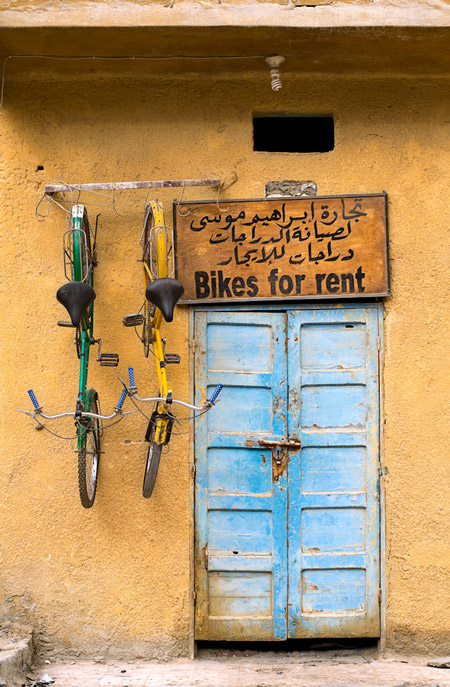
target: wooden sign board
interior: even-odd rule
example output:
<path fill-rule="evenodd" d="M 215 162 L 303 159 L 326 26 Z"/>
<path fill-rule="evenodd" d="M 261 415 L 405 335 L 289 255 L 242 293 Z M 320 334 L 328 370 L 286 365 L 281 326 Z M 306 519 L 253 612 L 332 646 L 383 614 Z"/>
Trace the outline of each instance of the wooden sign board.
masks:
<path fill-rule="evenodd" d="M 387 195 L 379 194 L 290 199 L 273 199 L 221 201 L 222 209 L 213 201 L 180 203 L 182 217 L 174 210 L 177 277 L 185 287 L 182 303 L 199 303 L 297 299 L 361 298 L 389 295 L 388 249 L 387 244 Z"/>

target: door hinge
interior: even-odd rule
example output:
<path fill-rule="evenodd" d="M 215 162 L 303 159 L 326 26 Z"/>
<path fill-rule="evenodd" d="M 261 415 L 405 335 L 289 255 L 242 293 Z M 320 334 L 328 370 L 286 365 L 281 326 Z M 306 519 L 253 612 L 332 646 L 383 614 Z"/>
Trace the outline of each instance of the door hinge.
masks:
<path fill-rule="evenodd" d="M 196 475 L 196 466 L 195 462 L 192 466 L 192 478 L 195 479 Z"/>
<path fill-rule="evenodd" d="M 386 467 L 380 462 L 379 464 L 378 462 L 378 473 L 380 477 L 383 477 L 388 474 L 388 471 Z"/>
<path fill-rule="evenodd" d="M 196 605 L 197 601 L 197 594 L 196 590 L 194 590 L 193 595 L 193 602 L 194 606 Z"/>
<path fill-rule="evenodd" d="M 382 600 L 382 590 L 380 587 L 378 590 L 378 601 L 381 602 Z"/>

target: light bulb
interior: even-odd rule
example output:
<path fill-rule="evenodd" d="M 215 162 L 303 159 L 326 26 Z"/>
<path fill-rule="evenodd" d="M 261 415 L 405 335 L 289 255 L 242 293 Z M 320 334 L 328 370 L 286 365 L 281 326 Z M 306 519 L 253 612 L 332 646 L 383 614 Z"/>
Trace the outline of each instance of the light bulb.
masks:
<path fill-rule="evenodd" d="M 276 92 L 282 88 L 282 83 L 279 68 L 281 64 L 285 61 L 285 57 L 282 55 L 270 55 L 265 58 L 265 62 L 267 63 L 270 68 L 271 84 L 272 90 Z"/>

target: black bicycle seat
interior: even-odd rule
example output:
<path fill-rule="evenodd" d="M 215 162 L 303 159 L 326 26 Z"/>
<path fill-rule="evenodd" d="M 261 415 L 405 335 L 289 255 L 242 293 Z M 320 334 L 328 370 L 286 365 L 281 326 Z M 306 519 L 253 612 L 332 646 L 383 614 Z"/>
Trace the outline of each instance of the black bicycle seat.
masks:
<path fill-rule="evenodd" d="M 146 298 L 158 308 L 167 322 L 173 321 L 173 311 L 178 301 L 184 292 L 184 287 L 179 281 L 173 278 L 162 278 L 154 281 L 149 284 L 146 289 Z"/>
<path fill-rule="evenodd" d="M 88 283 L 73 281 L 65 284 L 58 289 L 56 296 L 58 301 L 65 307 L 69 314 L 74 327 L 79 325 L 84 313 L 96 297 L 94 289 Z"/>

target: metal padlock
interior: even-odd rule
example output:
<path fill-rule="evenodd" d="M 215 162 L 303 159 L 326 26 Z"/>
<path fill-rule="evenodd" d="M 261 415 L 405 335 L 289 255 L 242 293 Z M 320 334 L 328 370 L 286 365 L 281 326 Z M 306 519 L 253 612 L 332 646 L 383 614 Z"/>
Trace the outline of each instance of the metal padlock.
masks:
<path fill-rule="evenodd" d="M 283 452 L 282 448 L 278 446 L 273 449 L 273 457 L 277 466 L 279 466 L 282 464 Z"/>

